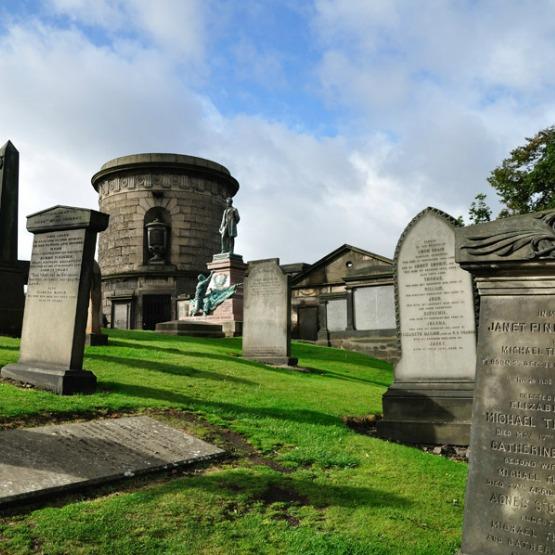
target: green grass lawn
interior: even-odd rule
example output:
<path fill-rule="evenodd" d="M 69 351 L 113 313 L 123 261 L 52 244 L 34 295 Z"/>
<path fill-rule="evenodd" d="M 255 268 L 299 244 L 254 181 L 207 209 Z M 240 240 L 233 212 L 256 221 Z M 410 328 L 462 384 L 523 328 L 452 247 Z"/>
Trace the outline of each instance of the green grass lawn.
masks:
<path fill-rule="evenodd" d="M 225 429 L 241 435 L 258 453 L 257 457 L 237 449 L 234 457 L 195 473 L 155 477 L 100 490 L 93 496 L 68 496 L 59 503 L 0 517 L 0 554 L 211 554 L 372 555 L 393 554 L 452 555 L 459 546 L 462 523 L 462 507 L 467 465 L 353 432 L 342 423 L 341 416 L 381 412 L 381 397 L 393 377 L 390 365 L 357 353 L 297 343 L 292 346 L 301 366 L 313 369 L 311 374 L 272 368 L 240 359 L 240 339 L 215 340 L 165 336 L 152 333 L 110 330 L 110 346 L 87 348 L 84 367 L 97 375 L 100 391 L 94 395 L 65 397 L 0 382 L 0 427 L 31 425 L 47 421 L 106 415 L 115 412 L 148 412 L 207 439 L 225 443 Z M 0 336 L 0 366 L 18 360 L 18 341 Z M 197 418 L 180 419 L 181 410 L 196 414 Z"/>

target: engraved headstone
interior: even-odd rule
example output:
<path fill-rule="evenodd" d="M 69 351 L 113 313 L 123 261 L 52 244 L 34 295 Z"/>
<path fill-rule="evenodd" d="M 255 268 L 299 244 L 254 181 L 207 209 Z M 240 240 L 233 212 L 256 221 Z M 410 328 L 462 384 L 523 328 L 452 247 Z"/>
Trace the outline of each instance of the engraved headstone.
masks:
<path fill-rule="evenodd" d="M 475 307 L 472 279 L 469 273 L 460 268 L 455 261 L 455 238 L 456 220 L 435 208 L 426 208 L 411 221 L 400 238 L 395 252 L 397 323 L 402 355 L 394 371 L 394 382 L 383 398 L 384 419 L 379 422 L 378 433 L 385 438 L 414 443 L 467 445 L 469 441 L 475 370 L 476 349 L 475 328 Z"/>
<path fill-rule="evenodd" d="M 71 207 L 57 206 L 27 217 L 27 229 L 35 235 L 33 245 L 20 351 L 19 363 L 3 367 L 1 373 L 2 377 L 30 384 L 62 394 L 95 391 L 96 379 L 93 374 L 82 369 L 87 313 L 97 233 L 104 230 L 108 223 L 108 215 L 99 212 Z"/>
<path fill-rule="evenodd" d="M 471 226 L 457 231 L 457 261 L 474 275 L 480 297 L 480 312 L 475 397 L 472 425 L 471 454 L 466 496 L 462 550 L 463 555 L 522 555 L 532 553 L 555 554 L 555 302 L 555 211 L 504 218 L 494 222 Z"/>
<path fill-rule="evenodd" d="M 25 271 L 24 266 L 18 262 L 18 187 L 19 165 L 19 152 L 9 140 L 5 145 L 0 148 L 0 334 L 19 335 L 23 318 Z"/>
<path fill-rule="evenodd" d="M 248 274 L 245 280 L 244 296 L 243 357 L 272 365 L 294 365 L 298 361 L 290 356 L 290 298 L 288 277 L 280 267 L 278 258 L 248 262 Z"/>

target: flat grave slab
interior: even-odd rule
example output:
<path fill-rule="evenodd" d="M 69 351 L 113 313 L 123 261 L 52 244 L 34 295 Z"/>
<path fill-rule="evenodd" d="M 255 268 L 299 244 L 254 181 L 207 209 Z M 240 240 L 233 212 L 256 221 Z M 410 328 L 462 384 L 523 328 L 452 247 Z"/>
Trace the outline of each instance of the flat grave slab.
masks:
<path fill-rule="evenodd" d="M 52 494 L 65 492 L 158 470 L 162 470 L 217 458 L 224 454 L 223 450 L 146 416 L 140 416 L 75 423 L 0 431 L 0 507 Z"/>

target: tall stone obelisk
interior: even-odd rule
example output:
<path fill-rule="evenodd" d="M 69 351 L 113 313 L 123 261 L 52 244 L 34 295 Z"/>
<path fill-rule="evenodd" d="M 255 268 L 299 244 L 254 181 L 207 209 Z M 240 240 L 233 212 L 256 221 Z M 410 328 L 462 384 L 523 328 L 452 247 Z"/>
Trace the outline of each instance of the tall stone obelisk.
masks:
<path fill-rule="evenodd" d="M 0 335 L 19 335 L 21 331 L 24 303 L 24 284 L 26 280 L 25 264 L 18 261 L 18 192 L 19 170 L 19 152 L 9 140 L 0 150 Z"/>

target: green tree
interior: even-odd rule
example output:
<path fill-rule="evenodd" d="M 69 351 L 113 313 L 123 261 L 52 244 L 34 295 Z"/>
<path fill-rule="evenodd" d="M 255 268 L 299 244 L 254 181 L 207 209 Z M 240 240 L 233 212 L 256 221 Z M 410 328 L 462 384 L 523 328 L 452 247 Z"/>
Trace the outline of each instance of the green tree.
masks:
<path fill-rule="evenodd" d="M 513 150 L 508 158 L 503 161 L 501 165 L 493 170 L 488 178 L 488 182 L 496 191 L 505 207 L 498 216 L 502 217 L 551 208 L 555 208 L 555 126 L 551 126 L 538 132 L 533 138 L 526 138 L 526 144 Z"/>
<path fill-rule="evenodd" d="M 484 193 L 478 193 L 475 198 L 470 207 L 469 212 L 469 218 L 472 223 L 475 224 L 491 221 L 492 212 L 491 208 L 487 205 L 486 201 L 487 195 Z"/>

